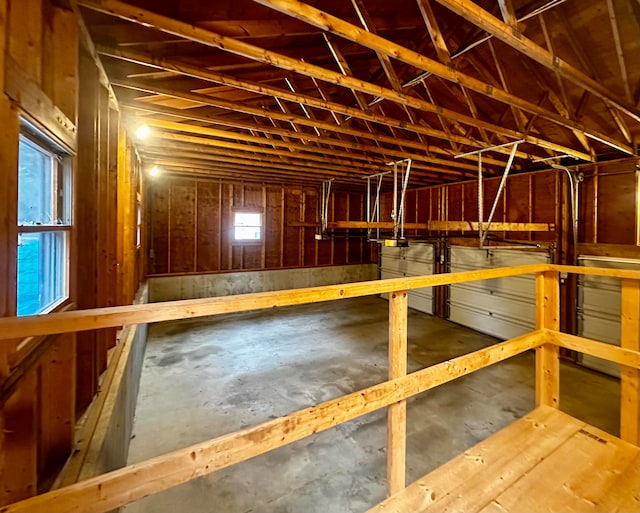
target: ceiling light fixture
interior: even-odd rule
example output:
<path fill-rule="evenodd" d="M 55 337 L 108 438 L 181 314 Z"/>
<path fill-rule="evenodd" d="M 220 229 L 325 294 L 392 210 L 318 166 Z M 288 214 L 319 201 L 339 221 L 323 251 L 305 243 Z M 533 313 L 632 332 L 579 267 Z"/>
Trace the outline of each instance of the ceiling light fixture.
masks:
<path fill-rule="evenodd" d="M 160 174 L 161 171 L 159 167 L 154 165 L 154 166 L 149 169 L 149 175 L 153 177 L 154 177 Z"/>
<path fill-rule="evenodd" d="M 145 139 L 151 134 L 151 130 L 149 126 L 145 124 L 143 124 L 138 127 L 136 131 L 136 137 L 141 140 Z"/>

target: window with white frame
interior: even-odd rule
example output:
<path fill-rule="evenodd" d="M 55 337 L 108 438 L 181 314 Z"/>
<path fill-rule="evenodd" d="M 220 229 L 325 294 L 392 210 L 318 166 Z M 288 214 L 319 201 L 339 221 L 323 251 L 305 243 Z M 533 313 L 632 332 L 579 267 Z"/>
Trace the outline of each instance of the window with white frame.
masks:
<path fill-rule="evenodd" d="M 69 234 L 71 226 L 71 201 L 70 174 L 67 155 L 41 134 L 25 128 L 20 136 L 19 146 L 18 195 L 17 305 L 17 315 L 30 315 L 47 312 L 69 297 Z"/>
<path fill-rule="evenodd" d="M 236 211 L 234 214 L 234 241 L 260 241 L 262 238 L 262 213 L 253 211 Z"/>

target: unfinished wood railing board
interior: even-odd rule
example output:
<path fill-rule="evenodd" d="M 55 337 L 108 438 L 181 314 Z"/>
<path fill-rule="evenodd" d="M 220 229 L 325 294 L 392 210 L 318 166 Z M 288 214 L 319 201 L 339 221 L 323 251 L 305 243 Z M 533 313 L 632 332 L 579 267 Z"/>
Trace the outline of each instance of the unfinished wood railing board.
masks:
<path fill-rule="evenodd" d="M 535 392 L 537 406 L 545 405 L 559 407 L 560 381 L 559 356 L 559 349 L 557 345 L 551 343 L 547 343 L 537 349 L 536 353 Z M 560 308 L 559 279 L 558 273 L 547 271 L 537 273 L 535 282 L 536 296 L 536 329 L 558 330 L 559 326 Z"/>
<path fill-rule="evenodd" d="M 388 492 L 390 496 L 406 487 L 406 415 L 407 409 L 406 400 L 388 406 L 387 432 L 387 472 Z M 388 374 L 389 380 L 405 376 L 407 371 L 407 330 L 408 296 L 407 291 L 399 291 L 389 294 L 389 369 Z"/>
<path fill-rule="evenodd" d="M 640 445 L 640 370 L 627 365 L 622 365 L 621 370 L 621 438 L 636 445 Z M 640 282 L 623 278 L 621 286 L 621 344 L 622 348 L 640 352 Z"/>
<path fill-rule="evenodd" d="M 627 366 L 636 369 L 640 369 L 640 351 L 628 349 L 610 344 L 551 330 L 543 330 L 549 336 L 549 341 L 562 347 Z"/>
<path fill-rule="evenodd" d="M 557 332 L 559 271 L 622 277 L 626 282 L 622 309 L 628 316 L 625 333 L 638 322 L 640 300 L 636 283 L 640 278 L 640 272 L 598 269 L 538 264 L 538 265 L 334 286 L 269 293 L 277 296 L 275 303 L 261 294 L 223 298 L 231 300 L 232 308 L 227 310 L 214 301 L 213 313 L 306 303 L 386 292 L 396 292 L 390 303 L 390 375 L 402 374 L 406 359 L 406 291 L 412 288 L 495 278 L 536 271 L 537 313 L 539 330 L 359 391 L 257 426 L 200 443 L 51 492 L 0 508 L 0 512 L 35 511 L 107 511 L 282 446 L 384 407 L 394 408 L 410 397 L 531 349 L 540 354 L 547 348 L 556 348 L 536 361 L 537 400 L 544 403 L 536 412 L 552 411 L 557 405 L 557 346 L 561 345 L 619 362 L 633 370 L 640 369 L 640 351 L 601 343 Z M 601 499 L 613 509 L 640 510 L 638 494 L 638 448 L 583 424 L 577 435 L 565 438 L 549 459 L 536 456 L 536 467 L 527 467 L 529 447 L 545 447 L 566 425 L 576 421 L 565 415 L 566 420 L 535 445 L 514 437 L 512 445 L 505 442 L 514 432 L 516 423 L 497 436 L 501 441 L 492 457 L 501 462 L 490 472 L 483 468 L 477 478 L 463 478 L 466 488 L 477 492 L 450 494 L 464 498 L 464 510 L 485 510 L 511 504 L 508 509 L 538 509 L 562 499 L 566 490 L 583 488 L 585 500 L 579 499 L 575 505 L 586 511 Z M 389 431 L 390 484 L 400 489 L 404 472 L 399 470 L 398 462 L 403 461 L 403 417 L 390 414 Z M 131 316 L 133 306 L 74 312 L 76 322 L 110 323 Z M 181 302 L 177 310 L 164 309 L 157 318 L 164 320 L 169 315 L 188 317 L 203 315 L 203 306 L 210 314 L 212 305 L 195 300 Z M 544 491 L 553 491 L 547 502 L 533 502 L 520 489 L 526 480 L 528 490 L 544 480 Z M 614 448 L 611 454 L 600 447 L 576 466 L 570 460 L 576 451 L 585 452 L 585 441 Z M 14 329 L 33 329 L 33 325 L 42 327 L 42 317 L 62 317 L 65 313 L 24 319 Z M 417 494 L 422 509 L 441 497 L 436 493 Z M 606 466 L 604 474 L 584 473 L 595 464 Z M 632 403 L 639 401 L 631 386 L 627 392 Z M 72 332 L 82 328 L 68 326 L 68 319 L 63 319 L 67 324 L 61 332 Z M 505 451 L 520 456 L 519 462 L 503 455 Z M 149 310 L 142 310 L 145 318 L 132 323 L 148 322 Z M 523 478 L 512 480 L 513 486 L 505 488 L 514 473 Z M 566 487 L 556 487 L 561 477 L 566 477 Z M 573 504 L 576 494 L 572 492 L 565 504 Z M 562 456 L 555 462 L 549 463 L 556 453 Z M 558 475 L 562 464 L 569 467 Z M 624 447 L 632 447 L 636 452 L 629 453 Z M 115 316 L 107 316 L 109 310 L 116 311 Z M 533 483 L 527 475 L 537 475 Z M 616 492 L 608 495 L 608 487 Z M 410 487 L 395 495 L 404 494 Z M 434 508 L 439 511 L 443 503 Z"/>
<path fill-rule="evenodd" d="M 427 368 L 403 377 L 388 381 L 257 426 L 226 435 L 160 456 L 54 491 L 40 495 L 0 508 L 0 513 L 44 511 L 51 512 L 105 512 L 177 485 L 275 449 L 403 400 L 536 347 L 544 342 L 544 333 L 534 332 Z"/>
<path fill-rule="evenodd" d="M 551 269 L 548 264 L 533 264 L 529 265 L 444 274 L 381 280 L 280 291 L 220 297 L 94 309 L 37 316 L 11 317 L 0 318 L 0 340 L 55 333 L 74 332 L 126 325 L 199 317 L 224 313 L 230 313 L 358 297 L 404 290 L 451 284 L 467 281 L 490 279 L 533 273 Z"/>
<path fill-rule="evenodd" d="M 532 412 L 412 484 L 404 490 L 371 509 L 368 513 L 420 511 L 425 512 L 460 511 L 470 512 L 487 511 L 616 511 L 615 507 L 602 509 L 601 505 L 608 504 L 612 506 L 628 497 L 638 497 L 637 483 L 640 478 L 640 467 L 630 468 L 630 464 L 636 461 L 640 452 L 639 448 L 548 406 L 541 406 Z M 630 511 L 638 511 L 637 503 Z M 634 477 L 623 474 L 623 470 Z"/>

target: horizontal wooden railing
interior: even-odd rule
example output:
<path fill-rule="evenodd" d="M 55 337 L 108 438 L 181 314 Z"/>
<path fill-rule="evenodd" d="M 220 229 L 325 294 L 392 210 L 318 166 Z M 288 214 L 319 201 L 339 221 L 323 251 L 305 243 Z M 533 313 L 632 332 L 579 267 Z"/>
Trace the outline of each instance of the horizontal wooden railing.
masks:
<path fill-rule="evenodd" d="M 536 349 L 536 403 L 559 407 L 559 370 L 558 347 L 562 346 L 622 364 L 621 438 L 638 445 L 638 418 L 640 363 L 639 329 L 640 315 L 640 272 L 561 266 L 543 264 L 410 278 L 396 279 L 237 296 L 99 309 L 29 317 L 0 319 L 0 337 L 10 338 L 96 329 L 121 325 L 154 322 L 341 299 L 389 292 L 389 380 L 373 386 L 256 426 L 209 440 L 0 508 L 0 513 L 36 511 L 61 512 L 100 512 L 112 510 L 145 497 L 283 446 L 388 406 L 388 472 L 389 494 L 405 487 L 406 415 L 406 400 L 413 396 L 531 349 Z M 407 343 L 407 291 L 411 289 L 536 273 L 536 331 L 406 375 Z M 562 271 L 622 278 L 622 348 L 559 332 L 559 275 Z"/>

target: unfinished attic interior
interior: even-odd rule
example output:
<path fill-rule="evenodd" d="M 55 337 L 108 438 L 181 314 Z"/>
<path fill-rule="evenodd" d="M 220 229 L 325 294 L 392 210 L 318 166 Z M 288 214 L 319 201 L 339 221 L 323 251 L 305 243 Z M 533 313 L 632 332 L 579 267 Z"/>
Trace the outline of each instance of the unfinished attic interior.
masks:
<path fill-rule="evenodd" d="M 636 0 L 181 0 L 0 0 L 0 373 L 0 512 L 291 511 L 409 512 L 422 511 L 640 511 L 640 2 Z"/>

